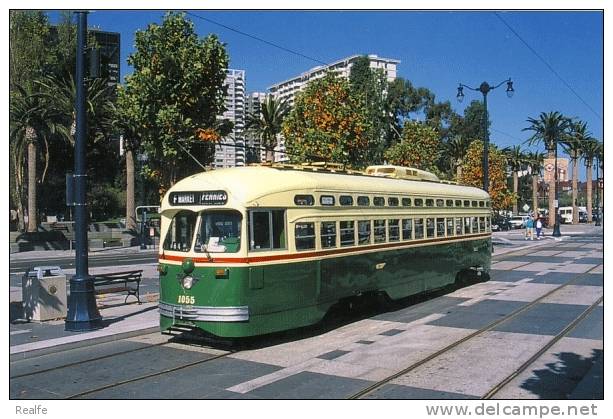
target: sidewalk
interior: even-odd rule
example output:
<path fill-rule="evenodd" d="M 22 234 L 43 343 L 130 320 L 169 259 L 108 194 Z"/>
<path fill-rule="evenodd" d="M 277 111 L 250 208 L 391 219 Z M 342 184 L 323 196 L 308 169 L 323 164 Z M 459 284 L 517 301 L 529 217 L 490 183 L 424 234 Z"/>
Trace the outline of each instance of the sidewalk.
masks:
<path fill-rule="evenodd" d="M 71 250 L 39 250 L 11 253 L 9 257 L 12 260 L 39 259 L 60 258 L 75 256 L 75 249 Z M 122 247 L 112 247 L 101 249 L 93 249 L 88 251 L 88 255 L 94 255 L 98 256 L 103 255 L 132 254 L 157 254 L 159 249 L 150 245 L 147 249 L 140 249 L 140 246 Z"/>

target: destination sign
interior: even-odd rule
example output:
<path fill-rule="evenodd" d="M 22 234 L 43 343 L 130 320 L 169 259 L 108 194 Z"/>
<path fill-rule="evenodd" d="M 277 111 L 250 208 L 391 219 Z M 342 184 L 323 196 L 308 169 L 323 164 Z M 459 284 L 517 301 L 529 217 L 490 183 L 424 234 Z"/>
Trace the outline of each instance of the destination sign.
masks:
<path fill-rule="evenodd" d="M 169 202 L 171 206 L 192 205 L 204 205 L 208 206 L 213 205 L 223 205 L 227 203 L 228 197 L 226 191 L 183 191 L 181 192 L 171 192 L 169 196 Z"/>

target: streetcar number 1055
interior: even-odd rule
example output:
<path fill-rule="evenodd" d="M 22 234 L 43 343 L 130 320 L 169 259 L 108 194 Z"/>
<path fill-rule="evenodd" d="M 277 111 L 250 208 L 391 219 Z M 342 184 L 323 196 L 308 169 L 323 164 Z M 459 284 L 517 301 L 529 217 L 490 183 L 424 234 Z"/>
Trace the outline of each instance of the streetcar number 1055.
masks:
<path fill-rule="evenodd" d="M 195 297 L 193 296 L 183 295 L 179 295 L 178 298 L 178 303 L 181 304 L 194 304 L 195 302 Z"/>

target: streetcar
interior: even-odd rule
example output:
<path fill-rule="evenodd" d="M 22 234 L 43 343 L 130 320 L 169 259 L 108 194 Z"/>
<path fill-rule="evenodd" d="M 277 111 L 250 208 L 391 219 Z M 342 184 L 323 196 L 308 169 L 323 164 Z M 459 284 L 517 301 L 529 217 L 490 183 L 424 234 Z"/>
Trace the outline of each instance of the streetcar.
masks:
<path fill-rule="evenodd" d="M 161 330 L 191 328 L 224 338 L 246 337 L 296 328 L 317 323 L 335 303 L 361 295 L 380 294 L 394 300 L 444 287 L 472 275 L 487 279 L 491 261 L 491 208 L 489 195 L 480 189 L 440 180 L 433 173 L 397 166 L 370 166 L 364 172 L 345 170 L 340 166 L 328 164 L 292 165 L 274 164 L 231 168 L 202 172 L 179 181 L 165 195 L 161 204 L 161 240 L 158 269 L 160 277 L 159 313 Z"/>

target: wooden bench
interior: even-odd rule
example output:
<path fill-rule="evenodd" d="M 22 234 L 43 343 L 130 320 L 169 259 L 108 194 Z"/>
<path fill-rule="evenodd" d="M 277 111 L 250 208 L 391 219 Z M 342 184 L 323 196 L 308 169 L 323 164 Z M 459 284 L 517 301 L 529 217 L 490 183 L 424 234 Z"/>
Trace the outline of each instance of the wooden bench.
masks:
<path fill-rule="evenodd" d="M 141 304 L 139 293 L 139 289 L 143 270 L 135 270 L 133 271 L 127 271 L 93 275 L 94 279 L 94 286 L 117 285 L 123 285 L 120 289 L 122 291 L 127 291 L 128 294 L 123 302 L 126 303 L 130 295 L 136 296 L 139 304 Z M 135 287 L 128 284 L 136 283 Z M 112 288 L 113 290 L 117 289 Z"/>

